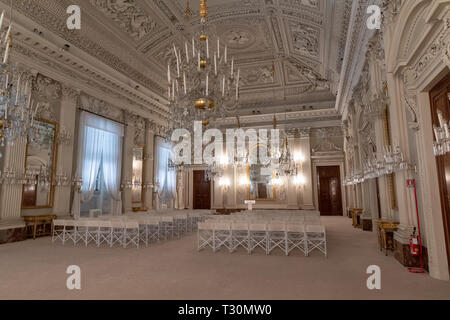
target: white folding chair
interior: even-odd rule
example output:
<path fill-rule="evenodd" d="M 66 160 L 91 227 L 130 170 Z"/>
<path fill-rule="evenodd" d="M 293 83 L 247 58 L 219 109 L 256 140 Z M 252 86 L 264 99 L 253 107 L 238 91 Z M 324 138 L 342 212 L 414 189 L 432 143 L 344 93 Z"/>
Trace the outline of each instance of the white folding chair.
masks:
<path fill-rule="evenodd" d="M 111 221 L 112 229 L 112 233 L 111 238 L 110 247 L 117 243 L 121 246 L 125 245 L 124 244 L 124 242 L 125 222 L 120 220 L 113 220 Z"/>
<path fill-rule="evenodd" d="M 90 242 L 94 242 L 96 244 L 98 243 L 99 229 L 99 221 L 93 220 L 88 220 L 87 222 L 86 231 L 85 242 L 85 246 L 87 246 Z"/>
<path fill-rule="evenodd" d="M 211 222 L 199 222 L 197 225 L 197 233 L 198 247 L 198 251 L 199 251 L 207 247 L 214 249 L 214 224 Z"/>
<path fill-rule="evenodd" d="M 65 222 L 63 238 L 63 243 L 64 245 L 66 241 L 71 240 L 74 244 L 75 246 L 76 242 L 76 220 L 66 220 Z"/>
<path fill-rule="evenodd" d="M 320 225 L 307 225 L 306 228 L 307 250 L 308 255 L 310 254 L 309 253 L 316 249 L 317 249 L 323 253 L 327 257 L 326 233 L 324 226 Z"/>
<path fill-rule="evenodd" d="M 138 219 L 139 229 L 139 240 L 145 244 L 147 246 L 148 246 L 149 240 L 149 228 L 148 219 L 144 218 L 140 218 Z"/>
<path fill-rule="evenodd" d="M 245 220 L 241 220 L 233 222 L 232 221 L 231 230 L 231 252 L 235 252 L 238 247 L 243 247 L 247 249 L 248 245 L 249 237 L 249 225 L 245 218 L 243 219 Z"/>
<path fill-rule="evenodd" d="M 153 241 L 151 240 L 158 242 L 160 241 L 160 226 L 161 218 L 159 217 L 148 217 L 146 218 L 148 229 L 148 237 L 149 241 Z"/>
<path fill-rule="evenodd" d="M 74 244 L 76 244 L 80 241 L 87 245 L 87 238 L 88 220 L 76 220 L 74 223 L 75 232 L 74 237 Z"/>
<path fill-rule="evenodd" d="M 174 217 L 174 233 L 177 238 L 179 238 L 183 235 L 187 233 L 188 229 L 188 218 L 186 214 L 176 214 Z"/>
<path fill-rule="evenodd" d="M 125 224 L 123 240 L 123 246 L 125 249 L 128 245 L 132 244 L 136 245 L 137 248 L 139 248 L 139 238 L 140 240 L 139 233 L 139 223 L 135 221 L 127 221 Z"/>
<path fill-rule="evenodd" d="M 285 254 L 286 250 L 286 239 L 287 235 L 286 230 L 286 223 L 282 220 L 273 220 L 268 226 L 268 236 L 267 254 L 270 254 L 273 250 L 277 248 L 281 249 Z"/>
<path fill-rule="evenodd" d="M 230 252 L 232 247 L 231 242 L 231 222 L 223 222 L 219 221 L 214 223 L 214 243 L 213 252 L 217 252 L 219 250 L 223 247 L 227 248 Z"/>
<path fill-rule="evenodd" d="M 295 249 L 299 249 L 306 256 L 308 253 L 308 246 L 306 238 L 305 228 L 304 224 L 293 222 L 288 222 L 286 226 L 286 239 L 285 252 L 286 256 Z"/>
<path fill-rule="evenodd" d="M 161 226 L 162 234 L 161 234 L 164 240 L 171 239 L 173 239 L 174 235 L 174 218 L 171 216 L 162 216 L 161 219 Z"/>
<path fill-rule="evenodd" d="M 112 232 L 113 230 L 111 221 L 103 221 L 99 220 L 97 223 L 98 227 L 97 234 L 97 241 L 96 243 L 98 248 L 102 243 L 106 242 L 109 245 L 111 245 L 112 239 Z"/>
<path fill-rule="evenodd" d="M 53 227 L 52 242 L 53 244 L 56 240 L 60 240 L 63 244 L 64 242 L 65 225 L 66 221 L 61 219 L 56 219 L 54 220 L 53 221 Z"/>
<path fill-rule="evenodd" d="M 266 254 L 267 252 L 267 223 L 263 221 L 265 220 L 260 220 L 258 221 L 251 221 L 249 224 L 249 232 L 248 253 L 250 254 L 258 247 L 262 248 Z"/>
<path fill-rule="evenodd" d="M 305 219 L 305 225 L 320 225 L 321 223 L 321 221 L 320 216 L 307 216 L 303 219 Z"/>

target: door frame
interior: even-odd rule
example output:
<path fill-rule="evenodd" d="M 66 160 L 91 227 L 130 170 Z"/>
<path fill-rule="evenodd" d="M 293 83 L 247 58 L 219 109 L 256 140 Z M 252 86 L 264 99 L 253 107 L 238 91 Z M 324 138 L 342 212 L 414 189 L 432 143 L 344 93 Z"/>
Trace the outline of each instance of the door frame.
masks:
<path fill-rule="evenodd" d="M 347 205 L 346 198 L 346 188 L 343 187 L 343 177 L 345 177 L 344 164 L 343 156 L 342 159 L 338 159 L 334 160 L 330 159 L 319 159 L 321 158 L 312 159 L 313 183 L 313 189 L 314 203 L 316 210 L 319 210 L 319 201 L 318 196 L 319 192 L 318 187 L 318 182 L 317 167 L 338 166 L 340 169 L 340 182 L 341 188 L 342 208 L 342 212 L 344 217 L 345 215 Z"/>

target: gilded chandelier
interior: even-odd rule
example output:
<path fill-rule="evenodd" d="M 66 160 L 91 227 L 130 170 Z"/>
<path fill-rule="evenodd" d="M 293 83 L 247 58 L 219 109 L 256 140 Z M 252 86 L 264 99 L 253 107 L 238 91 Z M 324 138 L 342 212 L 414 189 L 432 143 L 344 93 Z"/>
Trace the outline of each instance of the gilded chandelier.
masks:
<path fill-rule="evenodd" d="M 191 39 L 185 41 L 182 49 L 173 44 L 173 59 L 169 62 L 167 74 L 168 80 L 168 97 L 170 109 L 172 114 L 171 129 L 181 128 L 192 129 L 194 121 L 202 121 L 204 128 L 212 125 L 216 119 L 225 115 L 227 111 L 235 109 L 239 100 L 239 90 L 240 70 L 236 68 L 234 58 L 229 58 L 227 45 L 220 42 L 220 38 L 211 31 L 207 21 L 208 11 L 207 0 L 201 0 L 200 7 L 201 24 L 199 31 L 194 33 Z M 187 12 L 190 12 L 189 6 Z"/>
<path fill-rule="evenodd" d="M 2 12 L 0 18 L 0 48 L 2 60 L 1 64 L 0 81 L 0 145 L 3 147 L 6 141 L 11 146 L 17 138 L 27 136 L 32 134 L 31 129 L 38 109 L 38 105 L 34 106 L 31 100 L 31 96 L 32 86 L 31 77 L 24 73 L 14 64 L 10 63 L 9 59 L 10 51 L 12 47 L 12 37 L 11 33 L 12 27 L 12 6 L 11 9 L 10 23 L 5 34 L 2 30 L 5 15 L 5 11 Z"/>

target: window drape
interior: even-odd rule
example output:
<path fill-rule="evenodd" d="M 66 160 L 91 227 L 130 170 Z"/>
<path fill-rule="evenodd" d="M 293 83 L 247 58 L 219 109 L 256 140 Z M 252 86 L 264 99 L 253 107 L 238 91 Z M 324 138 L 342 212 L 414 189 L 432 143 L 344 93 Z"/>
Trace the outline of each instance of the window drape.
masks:
<path fill-rule="evenodd" d="M 176 185 L 176 172 L 172 170 L 169 170 L 168 163 L 173 157 L 171 145 L 160 138 L 157 138 L 156 148 L 157 152 L 157 162 L 156 177 L 155 181 L 159 183 L 158 194 L 160 204 L 165 204 L 169 208 L 177 207 L 176 198 L 177 198 Z"/>
<path fill-rule="evenodd" d="M 94 194 L 97 176 L 99 172 L 100 165 L 102 164 L 104 182 L 107 196 L 111 198 L 109 208 L 110 214 L 115 215 L 121 214 L 122 210 L 120 187 L 120 182 L 123 126 L 101 117 L 84 112 L 82 112 L 80 118 L 80 130 L 78 158 L 78 167 L 77 172 L 82 178 L 81 195 L 75 190 L 74 200 L 72 208 L 72 214 L 75 218 L 79 218 L 81 207 L 80 202 L 86 202 L 91 200 Z"/>

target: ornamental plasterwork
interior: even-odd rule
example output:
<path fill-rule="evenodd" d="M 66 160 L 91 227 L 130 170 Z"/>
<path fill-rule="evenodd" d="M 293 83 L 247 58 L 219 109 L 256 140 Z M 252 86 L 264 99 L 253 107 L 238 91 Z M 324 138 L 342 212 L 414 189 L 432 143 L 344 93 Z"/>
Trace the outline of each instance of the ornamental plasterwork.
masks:
<path fill-rule="evenodd" d="M 83 69 L 79 68 L 77 69 L 85 72 L 82 73 L 76 72 L 62 64 L 58 63 L 56 57 L 48 56 L 44 54 L 47 52 L 35 52 L 38 48 L 37 42 L 33 40 L 34 48 L 32 49 L 19 43 L 18 42 L 18 36 L 15 36 L 16 42 L 13 48 L 13 53 L 16 54 L 18 53 L 23 56 L 33 60 L 35 63 L 39 63 L 46 67 L 44 68 L 59 72 L 64 75 L 65 78 L 69 77 L 78 83 L 86 85 L 87 87 L 96 89 L 106 94 L 111 97 L 114 97 L 119 100 L 124 98 L 127 99 L 128 103 L 146 112 L 149 112 L 148 107 L 150 104 L 148 100 L 143 100 L 142 103 L 145 103 L 145 106 L 129 99 L 119 91 L 121 87 L 115 86 L 116 90 L 113 90 L 108 87 L 101 84 L 86 75 L 88 73 L 92 74 L 91 70 L 83 66 Z M 153 105 L 159 112 L 157 112 L 159 117 L 164 118 L 163 110 L 159 111 L 160 108 Z"/>
<path fill-rule="evenodd" d="M 54 104 L 47 101 L 45 102 L 40 102 L 39 104 L 39 108 L 36 114 L 36 118 L 41 119 L 49 120 L 54 122 L 58 122 L 58 120 L 55 112 L 55 108 Z"/>
<path fill-rule="evenodd" d="M 124 122 L 124 115 L 122 110 L 109 104 L 104 101 L 95 98 L 84 93 L 81 93 L 78 102 L 78 107 L 85 110 L 104 117 L 110 118 L 119 122 Z"/>
<path fill-rule="evenodd" d="M 62 91 L 61 84 L 58 82 L 39 73 L 35 79 L 33 86 L 34 91 L 42 98 L 50 100 L 51 99 L 59 99 L 61 96 Z"/>
<path fill-rule="evenodd" d="M 339 152 L 343 152 L 343 150 L 342 148 L 338 146 L 330 140 L 328 139 L 321 139 L 320 142 L 313 147 L 312 150 L 313 153 L 320 153 Z"/>
<path fill-rule="evenodd" d="M 58 16 L 48 9 L 34 0 L 14 0 L 14 8 L 24 15 L 30 18 L 50 31 L 61 37 L 65 40 L 108 65 L 118 71 L 126 75 L 131 79 L 143 85 L 160 93 L 165 93 L 166 89 L 161 86 L 155 81 L 146 76 L 141 72 L 137 70 L 125 63 L 116 56 L 105 49 L 97 42 L 87 38 L 85 33 L 78 33 L 68 29 L 65 16 Z M 9 6 L 10 1 L 4 0 L 0 0 Z"/>
<path fill-rule="evenodd" d="M 156 29 L 156 24 L 144 10 L 137 4 L 135 0 L 90 0 L 90 3 L 100 9 L 103 13 L 116 22 L 119 23 L 122 28 L 135 39 L 139 40 L 151 32 Z"/>
<path fill-rule="evenodd" d="M 320 34 L 320 29 L 309 26 L 301 23 L 295 22 L 290 22 L 289 26 L 290 26 L 292 38 L 292 44 L 294 52 L 303 55 L 311 57 L 318 59 L 320 54 L 320 46 L 319 41 L 321 37 Z"/>
<path fill-rule="evenodd" d="M 311 129 L 311 137 L 319 138 L 324 139 L 332 137 L 341 137 L 344 135 L 343 130 L 341 127 L 325 127 L 323 128 L 315 128 Z"/>
<path fill-rule="evenodd" d="M 320 9 L 319 4 L 320 4 L 320 0 L 279 0 L 280 6 L 281 7 L 291 9 L 299 9 L 303 6 L 304 6 L 316 9 Z"/>
<path fill-rule="evenodd" d="M 261 85 L 274 84 L 274 74 L 271 65 L 266 65 L 264 66 L 250 66 L 245 68 L 241 68 L 242 86 L 245 87 Z"/>

